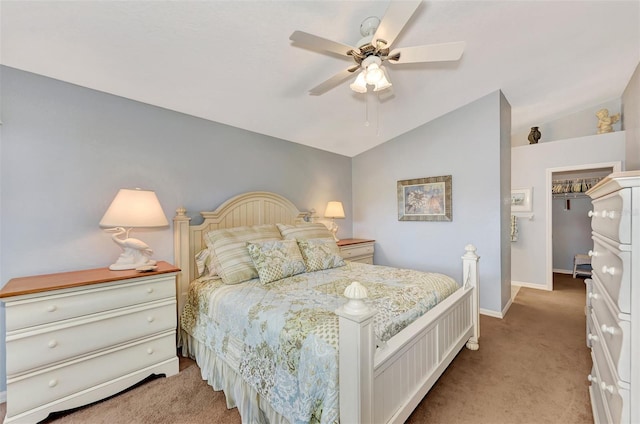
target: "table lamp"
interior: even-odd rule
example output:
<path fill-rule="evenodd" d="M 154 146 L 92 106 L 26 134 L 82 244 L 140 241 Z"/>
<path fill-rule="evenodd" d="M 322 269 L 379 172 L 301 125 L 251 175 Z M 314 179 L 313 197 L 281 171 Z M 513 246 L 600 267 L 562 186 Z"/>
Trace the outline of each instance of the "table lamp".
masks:
<path fill-rule="evenodd" d="M 333 235 L 336 242 L 339 241 L 336 234 L 338 230 L 338 226 L 335 222 L 334 218 L 345 218 L 345 215 L 342 203 L 338 201 L 329 201 L 324 214 L 325 218 L 331 218 L 332 220 L 329 229 Z"/>
<path fill-rule="evenodd" d="M 135 238 L 129 238 L 129 232 L 134 228 L 143 228 L 164 227 L 169 225 L 168 221 L 154 191 L 137 189 L 120 189 L 98 225 L 107 232 L 113 233 L 112 239 L 123 251 L 115 263 L 109 266 L 110 270 L 150 269 L 157 263 L 150 258 L 154 251 L 145 243 Z M 125 237 L 120 238 L 121 234 Z"/>

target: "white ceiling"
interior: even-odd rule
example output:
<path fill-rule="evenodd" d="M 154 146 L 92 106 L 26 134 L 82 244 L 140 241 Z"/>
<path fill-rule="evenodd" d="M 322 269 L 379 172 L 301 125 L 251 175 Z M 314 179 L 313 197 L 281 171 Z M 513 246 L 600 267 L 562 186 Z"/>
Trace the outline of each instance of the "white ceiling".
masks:
<path fill-rule="evenodd" d="M 460 62 L 388 66 L 394 97 L 383 101 L 351 92 L 348 81 L 321 96 L 308 96 L 308 90 L 351 65 L 349 60 L 292 46 L 288 36 L 297 29 L 353 46 L 360 39 L 359 26 L 364 17 L 383 16 L 389 1 L 2 1 L 0 5 L 1 27 L 1 64 L 271 136 L 352 157 L 494 91 L 501 89 L 512 106 L 512 133 L 521 132 L 534 125 L 620 97 L 640 59 L 640 1 L 424 1 L 393 45 L 399 47 L 466 40 L 466 49 Z M 369 125 L 364 124 L 368 109 Z"/>

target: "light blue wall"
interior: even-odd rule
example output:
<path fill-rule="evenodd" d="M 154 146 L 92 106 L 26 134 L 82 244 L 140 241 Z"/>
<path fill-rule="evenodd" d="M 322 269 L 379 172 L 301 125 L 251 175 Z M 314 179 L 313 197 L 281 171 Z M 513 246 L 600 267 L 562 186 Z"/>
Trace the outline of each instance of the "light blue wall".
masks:
<path fill-rule="evenodd" d="M 626 171 L 635 170 L 640 170 L 640 63 L 639 63 L 630 79 L 623 93 L 622 100 L 622 129 L 626 132 L 627 136 L 625 147 L 626 167 Z"/>
<path fill-rule="evenodd" d="M 554 272 L 573 271 L 573 262 L 575 254 L 585 254 L 593 248 L 593 241 L 591 238 L 591 219 L 587 214 L 592 208 L 591 199 L 587 196 L 577 198 L 552 198 L 552 221 L 553 225 L 552 248 L 553 252 L 552 267 Z M 569 202 L 569 209 L 567 209 L 567 199 Z"/>
<path fill-rule="evenodd" d="M 380 264 L 443 272 L 461 279 L 462 273 L 461 256 L 464 252 L 464 246 L 469 243 L 476 245 L 480 256 L 481 308 L 499 313 L 508 299 L 502 292 L 509 289 L 510 268 L 508 263 L 509 245 L 501 242 L 508 237 L 508 200 L 510 189 L 510 152 L 509 137 L 510 107 L 500 92 L 496 91 L 476 101 L 357 156 L 353 160 L 354 237 L 376 239 L 375 262 Z M 416 222 L 398 221 L 397 198 L 397 181 L 401 180 L 452 174 L 452 202 L 453 222 Z"/>
<path fill-rule="evenodd" d="M 0 287 L 13 277 L 107 266 L 117 258 L 120 250 L 97 225 L 119 188 L 126 187 L 141 187 L 155 190 L 170 221 L 177 207 L 185 206 L 194 218 L 199 211 L 213 209 L 229 197 L 246 191 L 263 190 L 276 192 L 290 199 L 300 209 L 315 208 L 321 215 L 328 200 L 342 200 L 347 218 L 340 223 L 339 237 L 350 237 L 352 224 L 351 159 L 346 157 L 166 110 L 2 66 L 0 85 L 2 89 L 2 130 L 0 166 L 2 235 L 0 246 Z M 173 260 L 172 230 L 166 229 L 136 234 L 155 249 L 154 259 Z M 0 392 L 5 390 L 5 373 L 2 365 Z M 5 350 L 2 342 L 2 361 L 4 365 Z"/>
<path fill-rule="evenodd" d="M 5 394 L 6 388 L 6 381 L 5 360 L 6 352 L 4 340 L 5 326 L 5 310 L 4 303 L 0 302 L 0 402 L 5 402 L 6 398 Z M 3 145 L 2 140 L 3 127 L 2 122 L 1 106 L 3 97 L 2 96 L 2 85 L 1 83 L 2 67 L 0 67 L 0 193 L 1 191 L 3 175 L 1 171 Z M 2 238 L 2 229 L 3 225 L 2 214 L 2 196 L 0 195 L 0 241 Z M 5 284 L 1 278 L 2 268 L 0 264 L 0 284 Z M 2 247 L 0 242 L 0 258 L 2 258 Z"/>
<path fill-rule="evenodd" d="M 512 282 L 516 285 L 543 289 L 552 285 L 552 265 L 548 250 L 552 248 L 552 244 L 548 244 L 548 218 L 553 219 L 546 214 L 551 211 L 551 183 L 547 184 L 547 173 L 580 169 L 596 169 L 615 162 L 624 162 L 625 148 L 625 132 L 615 132 L 604 134 L 515 147 L 511 149 L 512 161 L 511 175 L 513 188 L 532 188 L 532 209 L 533 219 L 518 219 L 519 238 L 517 242 L 511 243 L 512 267 Z"/>

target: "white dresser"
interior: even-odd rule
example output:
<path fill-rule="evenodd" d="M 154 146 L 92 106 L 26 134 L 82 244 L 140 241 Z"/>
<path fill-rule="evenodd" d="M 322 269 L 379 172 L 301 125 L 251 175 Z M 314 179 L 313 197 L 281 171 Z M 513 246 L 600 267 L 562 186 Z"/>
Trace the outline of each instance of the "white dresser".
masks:
<path fill-rule="evenodd" d="M 176 355 L 176 310 L 175 275 L 180 270 L 165 262 L 159 262 L 157 272 L 141 273 L 134 271 L 111 271 L 107 268 L 11 279 L 0 292 L 0 298 L 6 305 L 6 343 L 7 407 L 5 423 L 33 423 L 44 419 L 52 412 L 78 407 L 115 394 L 153 374 L 172 375 L 178 373 L 178 359 Z"/>
<path fill-rule="evenodd" d="M 640 171 L 612 173 L 586 193 L 592 198 L 593 210 L 588 213 L 592 219 L 592 229 L 593 249 L 588 253 L 592 258 L 593 271 L 591 280 L 587 280 L 587 343 L 591 348 L 593 367 L 588 379 L 591 383 L 589 388 L 595 423 L 640 423 Z"/>
<path fill-rule="evenodd" d="M 340 249 L 340 253 L 345 260 L 370 264 L 373 264 L 374 246 L 374 240 L 366 239 L 342 239 L 337 242 Z"/>

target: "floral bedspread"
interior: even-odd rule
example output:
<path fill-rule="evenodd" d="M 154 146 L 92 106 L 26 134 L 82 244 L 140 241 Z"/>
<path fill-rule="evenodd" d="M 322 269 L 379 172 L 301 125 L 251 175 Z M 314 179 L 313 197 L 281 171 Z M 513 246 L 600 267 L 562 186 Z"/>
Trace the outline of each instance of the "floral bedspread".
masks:
<path fill-rule="evenodd" d="M 460 287 L 452 278 L 440 274 L 347 262 L 346 266 L 325 270 L 300 274 L 264 285 L 257 279 L 235 285 L 224 285 L 219 279 L 197 280 L 192 283 L 182 318 L 183 329 L 212 350 L 262 396 L 266 397 L 274 409 L 292 423 L 312 422 L 331 423 L 339 421 L 338 367 L 338 318 L 334 311 L 346 302 L 343 291 L 352 281 L 358 281 L 366 287 L 369 295 L 367 303 L 378 311 L 374 318 L 375 336 L 383 343 Z"/>

